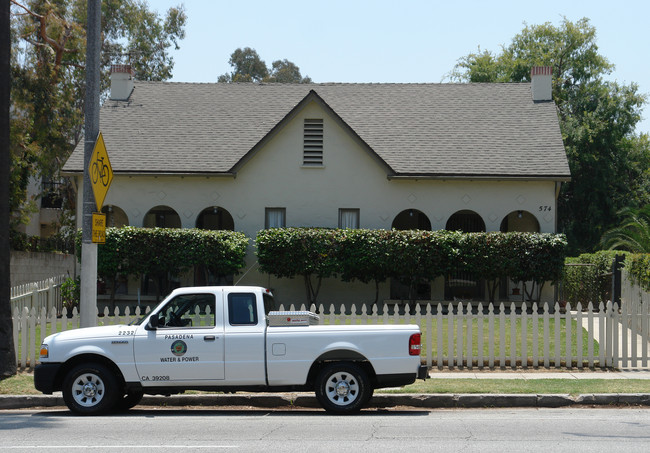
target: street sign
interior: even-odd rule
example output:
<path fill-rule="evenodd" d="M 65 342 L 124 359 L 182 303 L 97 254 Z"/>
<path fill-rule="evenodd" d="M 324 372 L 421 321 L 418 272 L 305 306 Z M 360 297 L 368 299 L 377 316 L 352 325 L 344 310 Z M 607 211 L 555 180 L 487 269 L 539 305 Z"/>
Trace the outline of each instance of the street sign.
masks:
<path fill-rule="evenodd" d="M 107 192 L 113 178 L 113 172 L 101 132 L 100 132 L 96 141 L 89 165 L 89 172 L 93 191 L 98 211 L 101 211 Z"/>
<path fill-rule="evenodd" d="M 101 244 L 105 243 L 106 237 L 106 215 L 102 213 L 92 213 L 92 242 Z"/>

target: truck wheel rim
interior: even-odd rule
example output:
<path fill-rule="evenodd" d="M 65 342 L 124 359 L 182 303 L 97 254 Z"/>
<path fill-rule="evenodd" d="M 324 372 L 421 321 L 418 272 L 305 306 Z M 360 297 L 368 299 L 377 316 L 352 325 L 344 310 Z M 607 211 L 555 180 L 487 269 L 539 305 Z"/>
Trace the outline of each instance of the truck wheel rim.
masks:
<path fill-rule="evenodd" d="M 328 398 L 331 402 L 339 406 L 349 405 L 357 399 L 359 392 L 359 382 L 353 375 L 347 372 L 337 372 L 339 373 L 332 374 L 327 381 L 325 391 Z"/>
<path fill-rule="evenodd" d="M 95 374 L 91 373 L 86 373 L 79 376 L 74 382 L 72 389 L 72 394 L 76 403 L 84 407 L 91 407 L 96 405 L 101 401 L 104 396 L 105 390 L 104 384 L 101 378 Z"/>

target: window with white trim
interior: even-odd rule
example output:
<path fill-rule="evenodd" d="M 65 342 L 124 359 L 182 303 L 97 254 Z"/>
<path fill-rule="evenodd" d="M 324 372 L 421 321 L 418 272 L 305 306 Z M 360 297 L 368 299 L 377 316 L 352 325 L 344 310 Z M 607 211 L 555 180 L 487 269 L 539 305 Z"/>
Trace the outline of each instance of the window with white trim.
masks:
<path fill-rule="evenodd" d="M 286 225 L 286 208 L 265 208 L 265 228 L 284 228 Z"/>
<path fill-rule="evenodd" d="M 360 209 L 354 209 L 341 208 L 339 211 L 339 228 L 358 229 L 360 226 Z"/>
<path fill-rule="evenodd" d="M 323 119 L 304 119 L 304 130 L 303 153 L 303 166 L 311 166 L 318 167 L 323 166 Z"/>

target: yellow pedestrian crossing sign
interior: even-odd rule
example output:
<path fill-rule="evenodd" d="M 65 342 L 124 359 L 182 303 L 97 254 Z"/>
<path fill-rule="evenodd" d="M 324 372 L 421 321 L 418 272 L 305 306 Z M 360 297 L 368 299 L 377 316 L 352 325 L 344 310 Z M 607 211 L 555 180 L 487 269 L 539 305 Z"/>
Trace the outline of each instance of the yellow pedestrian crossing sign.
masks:
<path fill-rule="evenodd" d="M 89 165 L 89 170 L 92 187 L 97 207 L 97 211 L 101 211 L 107 192 L 113 178 L 113 172 L 101 132 L 100 132 L 96 141 Z"/>

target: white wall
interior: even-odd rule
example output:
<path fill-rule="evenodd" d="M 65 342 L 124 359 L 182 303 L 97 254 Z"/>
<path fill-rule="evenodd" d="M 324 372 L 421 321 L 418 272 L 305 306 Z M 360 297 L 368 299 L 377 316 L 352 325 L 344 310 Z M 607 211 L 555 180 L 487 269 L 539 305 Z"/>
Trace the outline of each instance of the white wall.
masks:
<path fill-rule="evenodd" d="M 338 227 L 338 208 L 360 208 L 360 227 L 375 229 L 390 229 L 394 218 L 405 209 L 418 209 L 427 215 L 434 230 L 444 228 L 450 216 L 460 210 L 473 210 L 483 217 L 487 231 L 498 231 L 503 218 L 513 211 L 528 211 L 537 218 L 541 232 L 555 232 L 555 182 L 547 181 L 425 180 L 389 180 L 383 167 L 314 102 L 307 106 L 240 169 L 236 177 L 200 176 L 124 176 L 116 173 L 104 205 L 117 205 L 126 212 L 130 225 L 142 226 L 145 213 L 154 206 L 165 205 L 172 207 L 179 214 L 183 228 L 195 227 L 197 217 L 203 209 L 214 206 L 225 208 L 234 217 L 235 229 L 252 238 L 263 228 L 265 207 L 286 207 L 287 226 L 307 226 Z M 303 118 L 324 118 L 324 166 L 320 168 L 302 167 Z M 323 286 L 319 300 L 328 303 L 347 303 L 374 300 L 374 285 L 351 284 L 328 280 Z M 273 287 L 280 302 L 302 302 L 306 299 L 303 279 L 279 280 L 252 270 L 240 284 L 258 284 Z M 436 281 L 432 297 L 439 300 L 443 298 L 442 283 Z M 389 299 L 389 286 L 383 284 L 380 299 Z M 254 266 L 253 247 L 249 251 L 248 266 Z M 82 207 L 78 200 L 78 213 Z"/>

